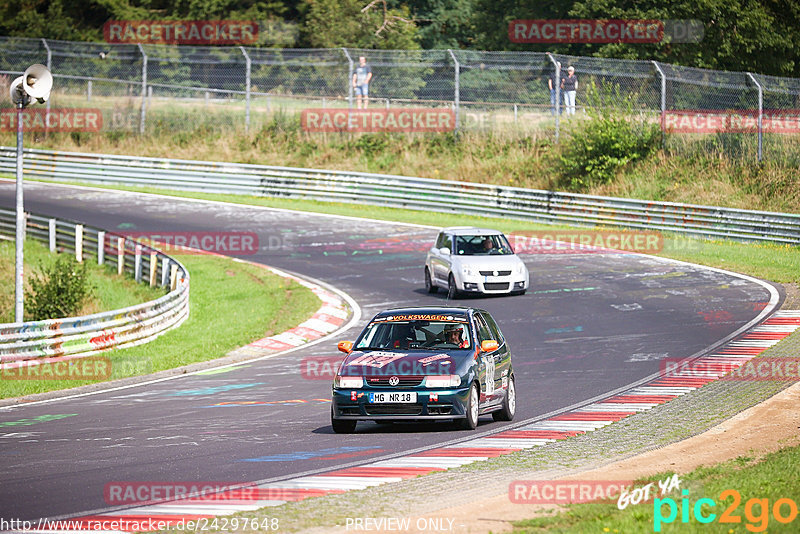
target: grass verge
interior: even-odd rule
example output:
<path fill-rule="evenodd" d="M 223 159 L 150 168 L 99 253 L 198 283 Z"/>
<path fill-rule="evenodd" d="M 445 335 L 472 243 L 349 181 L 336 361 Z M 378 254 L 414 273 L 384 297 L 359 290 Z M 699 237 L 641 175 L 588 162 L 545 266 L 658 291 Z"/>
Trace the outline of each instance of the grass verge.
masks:
<path fill-rule="evenodd" d="M 137 283 L 129 277 L 117 275 L 116 271 L 106 266 L 100 266 L 91 261 L 86 261 L 89 283 L 92 288 L 92 295 L 79 311 L 79 315 L 85 315 L 122 308 L 157 299 L 165 294 L 164 290 Z M 24 249 L 26 281 L 33 274 L 54 263 L 59 255 L 51 253 L 46 246 L 36 241 L 26 240 Z M 15 274 L 15 242 L 3 240 L 0 243 L 0 279 L 13 281 Z M 0 285 L 0 323 L 14 322 L 15 287 L 13 283 Z M 27 313 L 24 320 L 31 320 Z M 26 286 L 26 293 L 30 290 Z"/>
<path fill-rule="evenodd" d="M 111 360 L 111 380 L 146 374 L 222 357 L 232 350 L 260 338 L 284 331 L 298 324 L 310 316 L 322 304 L 312 291 L 291 280 L 276 275 L 260 266 L 239 262 L 224 257 L 187 255 L 180 258 L 191 274 L 190 317 L 179 327 L 144 345 L 107 352 Z M 92 384 L 97 381 L 41 380 L 5 380 L 0 393 L 1 399 Z"/>
<path fill-rule="evenodd" d="M 618 533 L 641 532 L 722 533 L 745 532 L 778 532 L 797 533 L 797 505 L 800 501 L 800 489 L 793 474 L 800 459 L 800 447 L 788 447 L 759 459 L 744 457 L 712 466 L 698 468 L 682 478 L 681 489 L 689 493 L 684 496 L 676 490 L 651 502 L 628 506 L 622 511 L 615 504 L 601 503 L 573 504 L 557 515 L 539 517 L 514 523 L 514 533 L 568 533 L 607 532 Z M 634 487 L 641 487 L 653 480 L 664 480 L 669 473 L 663 473 L 637 483 Z M 784 519 L 793 518 L 788 522 L 779 520 L 775 513 L 776 505 L 782 499 L 777 513 Z M 677 514 L 670 522 L 665 520 L 672 515 L 669 498 Z M 723 514 L 728 510 L 731 522 L 723 522 Z M 700 523 L 696 514 L 713 520 Z M 726 489 L 737 492 L 726 494 Z"/>

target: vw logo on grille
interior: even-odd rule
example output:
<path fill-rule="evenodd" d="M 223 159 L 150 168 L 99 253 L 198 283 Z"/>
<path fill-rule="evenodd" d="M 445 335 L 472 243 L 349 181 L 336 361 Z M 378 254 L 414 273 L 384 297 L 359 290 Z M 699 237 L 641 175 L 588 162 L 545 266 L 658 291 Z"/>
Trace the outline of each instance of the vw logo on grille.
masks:
<path fill-rule="evenodd" d="M 398 377 L 394 376 L 393 376 L 389 378 L 388 382 L 390 386 L 396 386 L 399 384 L 400 380 Z"/>

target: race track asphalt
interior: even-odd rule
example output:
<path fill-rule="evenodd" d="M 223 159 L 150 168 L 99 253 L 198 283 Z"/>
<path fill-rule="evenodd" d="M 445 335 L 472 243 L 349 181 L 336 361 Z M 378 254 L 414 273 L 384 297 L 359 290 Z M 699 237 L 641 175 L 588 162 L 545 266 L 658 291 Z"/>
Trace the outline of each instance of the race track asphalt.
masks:
<path fill-rule="evenodd" d="M 0 409 L 0 517 L 26 520 L 76 514 L 111 508 L 104 498 L 104 486 L 115 481 L 203 481 L 244 482 L 286 478 L 310 470 L 325 469 L 473 436 L 443 425 L 424 426 L 360 424 L 357 435 L 334 435 L 329 423 L 330 381 L 302 377 L 299 364 L 305 357 L 337 355 L 333 341 L 213 374 L 199 375 L 59 401 Z M 486 308 L 496 317 L 513 351 L 518 393 L 517 421 L 533 418 L 630 384 L 659 370 L 661 359 L 686 357 L 709 348 L 755 317 L 771 296 L 761 284 L 722 273 L 639 254 L 523 254 L 531 274 L 532 288 L 525 296 L 465 299 L 456 304 Z M 350 294 L 363 309 L 362 321 L 338 339 L 353 339 L 373 313 L 392 306 L 445 305 L 446 295 L 425 293 L 422 276 L 425 253 L 437 233 L 434 229 L 305 213 L 34 183 L 27 183 L 25 201 L 26 211 L 78 220 L 107 230 L 156 233 L 237 231 L 258 233 L 260 251 L 244 258 L 322 280 Z M 14 182 L 0 181 L 0 207 L 14 207 Z M 483 417 L 478 432 L 508 426 Z M 41 417 L 34 425 L 13 425 L 14 421 Z"/>

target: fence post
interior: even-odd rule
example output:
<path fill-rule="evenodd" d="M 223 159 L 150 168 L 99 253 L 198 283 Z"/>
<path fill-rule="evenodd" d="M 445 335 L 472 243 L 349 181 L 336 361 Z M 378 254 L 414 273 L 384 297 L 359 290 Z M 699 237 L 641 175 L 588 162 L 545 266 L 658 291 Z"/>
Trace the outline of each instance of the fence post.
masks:
<path fill-rule="evenodd" d="M 251 58 L 243 46 L 239 46 L 240 49 L 244 56 L 246 61 L 245 94 L 246 102 L 245 125 L 245 133 L 249 132 L 250 118 L 251 92 Z"/>
<path fill-rule="evenodd" d="M 122 275 L 124 271 L 124 264 L 125 242 L 125 237 L 117 237 L 117 267 L 118 275 Z"/>
<path fill-rule="evenodd" d="M 82 263 L 83 259 L 83 230 L 84 228 L 82 224 L 77 224 L 75 227 L 75 258 L 78 263 Z"/>
<path fill-rule="evenodd" d="M 352 110 L 353 104 L 353 87 L 352 80 L 354 69 L 354 63 L 346 48 L 343 47 L 341 50 L 343 51 L 349 65 L 348 72 L 347 86 L 348 88 L 348 107 Z"/>
<path fill-rule="evenodd" d="M 653 65 L 660 77 L 661 83 L 660 82 L 661 89 L 660 100 L 661 120 L 662 142 L 662 149 L 666 149 L 665 117 L 666 109 L 666 78 L 664 73 L 656 61 L 652 61 Z"/>
<path fill-rule="evenodd" d="M 763 156 L 762 150 L 763 142 L 763 89 L 751 72 L 746 72 L 749 78 L 758 89 L 758 110 L 757 131 L 758 141 L 757 158 L 758 162 L 762 162 Z"/>
<path fill-rule="evenodd" d="M 50 48 L 47 43 L 46 39 L 42 38 L 41 40 L 47 54 L 46 66 L 48 70 L 52 71 L 52 53 Z M 49 97 L 46 102 L 46 117 L 49 117 L 49 113 L 51 108 L 51 100 Z M 45 121 L 45 127 L 47 132 L 47 125 L 49 121 Z"/>
<path fill-rule="evenodd" d="M 55 252 L 56 248 L 56 219 L 51 218 L 48 222 L 49 236 L 49 252 Z"/>
<path fill-rule="evenodd" d="M 97 250 L 97 257 L 98 265 L 103 265 L 104 261 L 104 257 L 105 249 L 104 251 L 105 243 L 105 238 L 106 232 L 101 230 L 102 231 L 98 231 L 97 242 L 98 249 Z"/>
<path fill-rule="evenodd" d="M 547 56 L 553 64 L 555 68 L 555 119 L 555 143 L 558 144 L 560 131 L 560 101 L 561 97 L 560 92 L 560 74 L 561 64 L 548 52 Z"/>
<path fill-rule="evenodd" d="M 142 74 L 141 103 L 140 126 L 140 134 L 144 134 L 145 130 L 146 118 L 147 92 L 147 70 L 148 58 L 141 43 L 137 44 L 142 57 Z"/>
<path fill-rule="evenodd" d="M 150 257 L 150 261 L 149 265 L 150 269 L 149 283 L 150 287 L 155 286 L 156 282 L 156 277 L 158 264 L 157 255 L 155 252 L 151 252 Z"/>
<path fill-rule="evenodd" d="M 136 242 L 135 246 L 134 276 L 136 282 L 140 282 L 142 274 L 142 245 Z"/>
<path fill-rule="evenodd" d="M 87 81 L 87 102 L 90 101 L 91 101 L 92 95 L 92 81 L 91 79 Z"/>
<path fill-rule="evenodd" d="M 455 123 L 454 133 L 458 133 L 460 125 L 460 65 L 454 53 L 451 49 L 447 49 L 454 62 L 454 101 Z"/>
<path fill-rule="evenodd" d="M 164 256 L 162 259 L 162 265 L 161 288 L 167 285 L 169 273 L 169 269 L 170 261 L 168 257 Z"/>

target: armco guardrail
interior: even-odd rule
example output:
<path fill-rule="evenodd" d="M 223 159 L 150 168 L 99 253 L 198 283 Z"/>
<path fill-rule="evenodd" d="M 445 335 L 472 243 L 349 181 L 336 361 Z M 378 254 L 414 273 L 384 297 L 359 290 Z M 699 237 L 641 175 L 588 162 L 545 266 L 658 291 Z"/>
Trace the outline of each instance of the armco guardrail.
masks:
<path fill-rule="evenodd" d="M 26 236 L 49 244 L 51 250 L 68 251 L 83 261 L 114 262 L 118 272 L 129 272 L 138 280 L 146 279 L 152 285 L 169 286 L 170 292 L 159 299 L 126 308 L 84 316 L 18 323 L 0 324 L 0 363 L 4 363 L 46 357 L 72 356 L 79 357 L 88 356 L 107 349 L 127 347 L 147 342 L 168 330 L 181 324 L 189 315 L 189 273 L 180 262 L 158 251 L 131 239 L 73 222 L 27 214 Z M 15 211 L 0 209 L 0 235 L 13 237 L 15 232 Z"/>
<path fill-rule="evenodd" d="M 699 237 L 769 242 L 800 245 L 800 215 L 576 194 L 472 183 L 388 175 L 243 164 L 32 150 L 25 151 L 25 176 L 59 180 L 74 180 L 100 184 L 121 184 L 213 193 L 271 196 L 357 203 L 497 217 L 514 218 L 557 224 L 635 228 L 673 232 Z M 0 150 L 0 171 L 13 172 L 15 149 L 3 146 Z"/>

